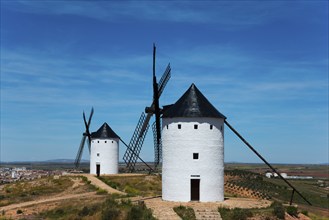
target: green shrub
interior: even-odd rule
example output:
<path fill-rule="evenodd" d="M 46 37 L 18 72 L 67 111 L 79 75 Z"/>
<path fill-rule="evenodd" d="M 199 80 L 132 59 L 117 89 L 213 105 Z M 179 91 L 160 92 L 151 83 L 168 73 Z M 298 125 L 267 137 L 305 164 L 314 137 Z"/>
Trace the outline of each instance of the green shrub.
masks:
<path fill-rule="evenodd" d="M 253 214 L 252 213 L 250 210 L 246 209 L 245 209 L 236 208 L 232 210 L 231 219 L 234 220 L 245 220 L 249 217 L 252 217 Z"/>
<path fill-rule="evenodd" d="M 273 214 L 279 219 L 285 219 L 285 210 L 282 204 L 283 203 L 277 202 L 273 202 L 271 206 L 273 209 Z"/>
<path fill-rule="evenodd" d="M 96 194 L 98 195 L 102 195 L 107 194 L 107 191 L 103 189 L 98 188 Z"/>
<path fill-rule="evenodd" d="M 308 216 L 308 211 L 306 210 L 304 210 L 300 212 L 302 213 L 302 214 L 306 216 Z"/>
<path fill-rule="evenodd" d="M 121 202 L 122 205 L 125 206 L 132 206 L 132 203 L 130 199 L 122 199 Z"/>
<path fill-rule="evenodd" d="M 118 218 L 120 214 L 120 209 L 116 207 L 107 206 L 106 208 L 102 210 L 101 217 L 102 220 L 113 220 L 118 219 Z"/>
<path fill-rule="evenodd" d="M 286 208 L 286 212 L 291 216 L 297 217 L 298 215 L 298 211 L 297 207 L 293 206 L 289 206 L 287 207 Z"/>
<path fill-rule="evenodd" d="M 223 220 L 245 220 L 249 217 L 252 217 L 253 215 L 251 211 L 247 209 L 243 209 L 237 208 L 231 209 L 220 207 L 219 206 L 218 210 Z"/>
<path fill-rule="evenodd" d="M 23 212 L 23 211 L 19 209 L 15 212 L 18 214 L 22 214 Z"/>
<path fill-rule="evenodd" d="M 78 215 L 81 216 L 88 216 L 90 213 L 90 211 L 88 207 L 84 206 L 82 210 L 79 211 Z"/>
<path fill-rule="evenodd" d="M 104 206 L 101 213 L 101 219 L 106 220 L 110 219 L 113 220 L 118 219 L 120 215 L 120 210 L 118 206 L 119 206 L 117 202 L 111 197 L 105 201 Z"/>
<path fill-rule="evenodd" d="M 183 219 L 181 220 L 195 220 L 196 218 L 195 214 L 193 209 L 189 207 L 186 207 L 181 205 L 173 208 L 176 213 Z"/>
<path fill-rule="evenodd" d="M 152 211 L 146 207 L 144 203 L 139 203 L 138 205 L 134 205 L 130 210 L 128 213 L 127 218 L 127 220 L 136 220 L 140 219 L 147 220 L 155 220 L 155 219 L 152 214 Z"/>
<path fill-rule="evenodd" d="M 220 214 L 223 220 L 230 220 L 230 209 L 222 207 L 220 207 L 219 206 L 218 211 Z"/>
<path fill-rule="evenodd" d="M 139 191 L 136 189 L 128 185 L 124 188 L 124 192 L 125 192 L 130 195 L 133 196 L 135 196 L 139 194 Z"/>

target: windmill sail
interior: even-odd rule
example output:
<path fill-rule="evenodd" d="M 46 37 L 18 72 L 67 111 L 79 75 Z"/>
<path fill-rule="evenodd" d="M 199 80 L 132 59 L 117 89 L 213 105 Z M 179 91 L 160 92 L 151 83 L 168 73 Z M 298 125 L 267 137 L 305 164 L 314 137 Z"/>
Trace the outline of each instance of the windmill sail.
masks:
<path fill-rule="evenodd" d="M 88 123 L 86 119 L 84 111 L 83 114 L 83 118 L 85 126 L 85 133 L 84 131 L 83 136 L 79 146 L 75 161 L 75 168 L 78 168 L 80 164 L 81 159 L 84 147 L 86 140 L 87 136 L 88 138 L 88 143 L 89 153 L 90 153 L 91 133 L 90 135 L 89 129 L 91 121 L 94 111 L 93 107 L 91 110 L 91 112 L 88 121 Z"/>
<path fill-rule="evenodd" d="M 75 168 L 78 168 L 79 166 L 82 155 L 84 145 L 86 140 L 86 136 L 84 135 L 83 134 L 82 140 L 81 140 L 77 155 L 76 156 L 75 162 L 74 165 L 75 163 Z"/>
<path fill-rule="evenodd" d="M 134 132 L 127 149 L 124 155 L 123 159 L 127 165 L 128 170 L 132 172 L 133 171 L 139 155 L 143 143 L 149 126 L 148 123 L 150 116 L 147 121 L 147 118 L 144 113 L 142 113 L 136 127 Z"/>
<path fill-rule="evenodd" d="M 146 118 L 143 112 L 137 125 L 133 135 L 129 144 L 129 148 L 135 152 L 133 153 L 127 149 L 125 153 L 123 158 L 127 166 L 129 172 L 133 172 L 136 163 L 143 143 L 149 126 L 149 122 L 153 114 L 157 115 L 156 116 L 156 137 L 157 145 L 156 149 L 161 148 L 160 116 L 161 112 L 159 105 L 159 99 L 163 91 L 171 76 L 171 68 L 169 63 L 158 84 L 156 81 L 155 68 L 155 53 L 156 49 L 154 45 L 153 56 L 153 100 L 151 106 L 146 108 L 145 111 L 147 113 Z M 162 150 L 158 150 L 155 154 L 158 154 Z"/>
<path fill-rule="evenodd" d="M 156 168 L 160 163 L 162 159 L 162 142 L 160 137 L 159 141 L 160 140 L 158 143 L 157 132 L 156 123 L 154 122 L 152 126 L 154 142 L 154 163 Z"/>

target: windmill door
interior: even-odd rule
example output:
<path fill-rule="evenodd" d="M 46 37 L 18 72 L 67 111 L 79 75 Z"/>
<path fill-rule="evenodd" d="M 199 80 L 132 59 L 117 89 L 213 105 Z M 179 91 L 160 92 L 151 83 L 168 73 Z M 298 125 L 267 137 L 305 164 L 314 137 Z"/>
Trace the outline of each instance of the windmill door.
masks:
<path fill-rule="evenodd" d="M 191 179 L 191 201 L 199 201 L 200 199 L 200 179 Z"/>
<path fill-rule="evenodd" d="M 96 164 L 96 172 L 97 176 L 100 176 L 100 164 Z"/>

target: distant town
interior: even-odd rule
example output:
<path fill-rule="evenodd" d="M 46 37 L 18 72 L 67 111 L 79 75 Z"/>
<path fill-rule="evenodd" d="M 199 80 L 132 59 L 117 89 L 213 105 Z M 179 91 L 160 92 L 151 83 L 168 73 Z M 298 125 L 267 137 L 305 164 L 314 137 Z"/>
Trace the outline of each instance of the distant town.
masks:
<path fill-rule="evenodd" d="M 67 174 L 67 171 L 59 170 L 55 170 L 49 171 L 34 169 L 28 169 L 25 167 L 16 167 L 12 168 L 6 167 L 2 167 L 4 168 L 0 168 L 0 184 L 6 183 L 10 183 L 24 180 L 28 181 L 44 177 L 51 176 L 58 176 Z"/>

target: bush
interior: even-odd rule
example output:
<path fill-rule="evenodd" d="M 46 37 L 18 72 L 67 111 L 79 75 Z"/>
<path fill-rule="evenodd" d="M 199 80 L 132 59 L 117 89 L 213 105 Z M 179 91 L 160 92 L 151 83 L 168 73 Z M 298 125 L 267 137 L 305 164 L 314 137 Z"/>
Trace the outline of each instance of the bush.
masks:
<path fill-rule="evenodd" d="M 286 207 L 286 209 L 287 213 L 291 216 L 298 217 L 298 211 L 297 207 L 293 206 L 290 206 Z"/>
<path fill-rule="evenodd" d="M 282 203 L 278 202 L 274 202 L 274 204 L 273 202 L 271 206 L 273 209 L 273 214 L 279 219 L 285 219 L 285 211 L 283 206 Z"/>
<path fill-rule="evenodd" d="M 78 215 L 81 216 L 85 216 L 89 215 L 90 211 L 88 207 L 84 206 L 82 210 L 79 211 Z"/>
<path fill-rule="evenodd" d="M 139 194 L 139 191 L 136 189 L 128 185 L 126 187 L 125 185 L 124 192 L 125 192 L 130 195 L 133 196 L 135 196 Z"/>
<path fill-rule="evenodd" d="M 155 219 L 152 214 L 152 211 L 146 207 L 144 203 L 140 203 L 137 205 L 133 206 L 129 212 L 128 213 L 127 220 L 134 220 L 138 219 L 149 220 L 155 220 Z"/>
<path fill-rule="evenodd" d="M 130 199 L 122 199 L 121 201 L 121 205 L 126 206 L 132 206 L 132 203 Z"/>
<path fill-rule="evenodd" d="M 220 207 L 219 206 L 218 210 L 223 220 L 245 220 L 249 217 L 252 217 L 253 215 L 251 211 L 247 209 L 243 209 L 237 208 L 231 209 Z"/>
<path fill-rule="evenodd" d="M 229 220 L 230 218 L 230 209 L 222 207 L 220 207 L 219 206 L 218 211 L 220 214 L 223 220 Z"/>
<path fill-rule="evenodd" d="M 189 207 L 186 207 L 181 205 L 177 207 L 175 207 L 173 208 L 176 213 L 183 219 L 181 220 L 195 220 L 196 218 L 195 214 L 193 209 Z"/>
<path fill-rule="evenodd" d="M 19 209 L 15 212 L 18 214 L 22 214 L 23 212 L 23 211 Z"/>
<path fill-rule="evenodd" d="M 249 217 L 253 217 L 251 216 L 253 215 L 251 211 L 246 209 L 235 208 L 232 212 L 231 217 L 232 220 L 245 220 Z"/>
<path fill-rule="evenodd" d="M 102 195 L 107 194 L 107 191 L 103 189 L 98 188 L 96 194 L 98 195 Z"/>
<path fill-rule="evenodd" d="M 101 217 L 102 215 L 101 219 L 104 220 L 109 220 L 109 219 L 113 220 L 118 219 L 118 218 L 120 214 L 120 210 L 116 207 L 107 206 L 106 208 L 102 210 Z"/>
<path fill-rule="evenodd" d="M 110 198 L 105 201 L 103 211 L 102 209 L 101 215 L 101 219 L 106 220 L 110 219 L 113 220 L 118 219 L 118 218 L 120 215 L 120 209 L 118 208 L 118 204 L 114 199 L 110 197 Z"/>
<path fill-rule="evenodd" d="M 300 212 L 302 213 L 302 214 L 306 216 L 308 216 L 308 211 L 306 210 L 304 210 Z"/>

